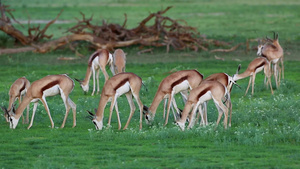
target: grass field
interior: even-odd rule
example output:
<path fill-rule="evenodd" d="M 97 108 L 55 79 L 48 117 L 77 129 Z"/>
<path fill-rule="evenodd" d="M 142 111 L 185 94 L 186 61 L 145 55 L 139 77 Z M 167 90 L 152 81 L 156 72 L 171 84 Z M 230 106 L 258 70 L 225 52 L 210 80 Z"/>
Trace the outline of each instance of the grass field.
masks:
<path fill-rule="evenodd" d="M 80 17 L 79 11 L 86 13 L 86 17 L 94 14 L 95 22 L 102 22 L 102 18 L 112 23 L 123 23 L 125 12 L 128 16 L 128 27 L 134 27 L 151 12 L 155 12 L 170 5 L 174 6 L 166 15 L 179 19 L 184 19 L 189 25 L 197 27 L 199 31 L 209 37 L 236 43 L 243 42 L 247 39 L 260 37 L 271 36 L 270 30 L 278 31 L 281 44 L 285 51 L 285 77 L 279 89 L 275 88 L 274 78 L 272 80 L 275 90 L 273 96 L 263 85 L 263 74 L 259 73 L 256 78 L 255 95 L 243 96 L 248 83 L 248 78 L 238 81 L 242 89 L 234 87 L 231 95 L 233 107 L 232 127 L 226 130 L 220 125 L 214 130 L 217 115 L 217 111 L 213 103 L 209 101 L 208 114 L 209 126 L 205 127 L 196 126 L 192 129 L 182 132 L 173 123 L 172 115 L 167 126 L 163 126 L 162 111 L 162 104 L 160 105 L 153 125 L 149 126 L 143 121 L 143 129 L 139 131 L 139 113 L 136 111 L 127 130 L 123 131 L 117 129 L 117 119 L 114 112 L 112 120 L 112 128 L 96 131 L 90 120 L 86 118 L 86 110 L 93 110 L 97 108 L 100 96 L 90 96 L 91 92 L 85 95 L 77 82 L 70 97 L 77 105 L 77 127 L 72 129 L 72 115 L 70 113 L 64 130 L 59 128 L 63 120 L 65 108 L 59 96 L 46 98 L 56 127 L 51 129 L 49 119 L 43 105 L 39 104 L 32 128 L 27 130 L 27 125 L 20 122 L 15 130 L 11 130 L 3 117 L 0 118 L 0 168 L 300 168 L 300 83 L 299 52 L 300 39 L 299 28 L 300 18 L 299 13 L 300 3 L 295 0 L 282 1 L 278 0 L 254 1 L 208 1 L 204 0 L 200 1 L 193 0 L 187 1 L 138 1 L 130 0 L 125 2 L 117 0 L 109 1 L 101 1 L 91 0 L 86 2 L 76 1 L 40 1 L 36 0 L 12 1 L 7 0 L 2 2 L 17 10 L 14 13 L 16 19 L 26 21 L 30 15 L 31 20 L 52 20 L 61 9 L 65 10 L 59 20 L 71 22 L 52 25 L 50 31 L 56 37 L 61 36 L 63 31 L 76 23 L 74 17 Z M 172 51 L 167 54 L 164 49 L 155 49 L 153 54 L 147 54 L 137 55 L 138 46 L 123 49 L 127 54 L 127 64 L 126 71 L 135 73 L 141 77 L 148 89 L 142 88 L 140 93 L 142 102 L 146 105 L 150 105 L 161 80 L 173 71 L 188 69 L 196 69 L 206 77 L 212 73 L 225 72 L 231 75 L 235 73 L 238 64 L 242 64 L 242 72 L 246 69 L 249 62 L 256 57 L 256 51 L 245 52 L 243 47 L 231 53 L 218 53 L 183 51 Z M 0 55 L 0 106 L 8 106 L 8 91 L 12 83 L 21 76 L 25 76 L 32 82 L 47 75 L 67 73 L 71 78 L 84 78 L 89 54 L 93 52 L 82 47 L 81 52 L 86 54 L 86 58 L 70 61 L 61 61 L 56 59 L 61 56 L 74 57 L 74 53 L 68 50 L 59 50 L 45 54 L 27 53 L 8 55 Z M 118 101 L 121 119 L 123 127 L 128 117 L 129 109 L 126 97 L 122 96 Z M 0 32 L 0 48 L 13 45 L 13 40 Z M 104 125 L 108 119 L 109 104 L 105 110 Z M 225 61 L 215 60 L 214 55 L 224 58 Z M 101 74 L 100 78 L 102 87 L 105 79 Z M 178 106 L 183 108 L 184 104 L 178 101 Z M 90 81 L 90 90 L 93 85 Z"/>

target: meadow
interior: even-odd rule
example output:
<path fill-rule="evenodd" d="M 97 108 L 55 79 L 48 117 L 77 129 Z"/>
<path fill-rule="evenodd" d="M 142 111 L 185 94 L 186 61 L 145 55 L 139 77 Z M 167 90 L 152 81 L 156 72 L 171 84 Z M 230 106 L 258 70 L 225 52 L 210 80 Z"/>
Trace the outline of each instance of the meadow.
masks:
<path fill-rule="evenodd" d="M 162 117 L 163 107 L 160 103 L 153 125 L 149 126 L 143 121 L 143 130 L 139 130 L 139 113 L 136 111 L 127 130 L 118 130 L 116 114 L 113 114 L 111 127 L 98 132 L 87 117 L 87 110 L 93 111 L 98 106 L 100 95 L 91 96 L 92 80 L 90 84 L 90 92 L 85 96 L 78 82 L 70 96 L 77 106 L 77 126 L 72 129 L 72 114 L 70 113 L 64 129 L 59 128 L 63 120 L 65 108 L 60 96 L 48 97 L 47 101 L 56 127 L 51 129 L 49 119 L 43 105 L 39 104 L 32 128 L 27 130 L 28 124 L 24 124 L 20 121 L 16 129 L 11 131 L 3 116 L 0 120 L 0 168 L 300 168 L 300 80 L 299 55 L 300 35 L 298 30 L 300 21 L 299 11 L 300 3 L 295 0 L 282 1 L 278 0 L 254 1 L 208 1 L 204 0 L 174 1 L 155 0 L 151 1 L 130 1 L 108 0 L 101 1 L 91 0 L 86 2 L 65 0 L 53 1 L 23 0 L 19 1 L 2 1 L 15 9 L 14 15 L 17 20 L 27 20 L 29 15 L 32 20 L 52 20 L 62 8 L 64 11 L 59 20 L 68 21 L 67 23 L 53 24 L 49 32 L 54 34 L 54 38 L 61 36 L 66 29 L 76 23 L 75 17 L 80 17 L 79 10 L 88 16 L 94 14 L 94 21 L 100 23 L 104 19 L 112 23 L 123 23 L 125 12 L 128 16 L 128 27 L 133 27 L 150 12 L 154 12 L 171 5 L 175 6 L 166 15 L 174 18 L 183 19 L 190 25 L 195 27 L 209 38 L 213 38 L 228 41 L 234 44 L 253 38 L 271 36 L 271 30 L 279 32 L 280 42 L 285 51 L 285 78 L 281 83 L 280 89 L 276 89 L 274 78 L 272 80 L 274 95 L 264 87 L 263 81 L 264 75 L 259 73 L 256 79 L 254 95 L 243 96 L 248 83 L 248 78 L 238 81 L 242 89 L 234 87 L 231 95 L 233 106 L 232 127 L 225 130 L 222 123 L 214 130 L 218 113 L 212 101 L 208 104 L 208 119 L 210 123 L 206 128 L 196 125 L 193 129 L 182 132 L 173 122 L 174 118 L 170 115 L 168 126 L 163 126 L 164 121 Z M 172 72 L 187 69 L 196 69 L 206 77 L 214 73 L 223 72 L 233 75 L 238 65 L 242 65 L 241 72 L 245 70 L 249 62 L 256 57 L 256 50 L 246 52 L 243 46 L 231 53 L 211 53 L 203 51 L 196 52 L 187 50 L 166 52 L 164 47 L 155 49 L 152 54 L 146 53 L 138 56 L 139 46 L 123 48 L 127 55 L 127 62 L 126 71 L 135 73 L 142 78 L 147 88 L 143 87 L 139 94 L 144 105 L 150 105 L 161 80 Z M 66 48 L 45 54 L 27 53 L 0 55 L 0 106 L 8 106 L 8 92 L 11 84 L 18 78 L 24 76 L 32 82 L 47 75 L 67 73 L 71 78 L 84 79 L 88 57 L 94 51 L 85 48 L 84 42 L 79 51 L 87 56 L 70 61 L 57 60 L 58 57 L 76 57 L 74 53 Z M 129 115 L 129 106 L 125 96 L 118 98 L 119 108 L 123 127 Z M 0 48 L 11 47 L 15 41 L 0 31 Z M 104 123 L 108 121 L 109 103 L 105 110 Z M 104 76 L 100 74 L 100 87 L 104 86 Z M 178 106 L 183 109 L 184 105 L 177 96 Z M 215 60 L 215 55 L 226 60 Z M 30 105 L 30 113 L 34 105 Z M 258 45 L 254 42 L 251 46 Z"/>

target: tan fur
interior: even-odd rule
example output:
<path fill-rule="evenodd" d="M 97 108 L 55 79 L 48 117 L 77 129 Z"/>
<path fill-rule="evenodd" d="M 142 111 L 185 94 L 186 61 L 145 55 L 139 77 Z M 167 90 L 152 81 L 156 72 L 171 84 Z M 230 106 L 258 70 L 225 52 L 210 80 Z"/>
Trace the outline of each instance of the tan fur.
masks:
<path fill-rule="evenodd" d="M 168 118 L 172 101 L 173 101 L 173 105 L 178 113 L 178 109 L 176 105 L 175 106 L 176 102 L 173 96 L 177 93 L 172 93 L 173 89 L 174 86 L 178 83 L 183 80 L 187 80 L 189 83 L 189 88 L 185 89 L 186 90 L 190 90 L 198 86 L 201 82 L 203 78 L 203 75 L 201 74 L 196 70 L 183 70 L 174 73 L 168 76 L 164 79 L 162 81 L 159 86 L 152 103 L 150 107 L 149 106 L 149 110 L 145 115 L 147 116 L 146 120 L 153 121 L 156 113 L 157 108 L 162 100 L 165 99 L 163 98 L 168 99 L 167 112 L 166 120 L 165 121 L 165 126 L 168 122 Z M 184 94 L 187 99 L 187 93 L 183 94 L 182 94 L 183 96 Z M 184 90 L 182 90 L 178 92 L 184 92 Z M 164 111 L 165 109 L 165 104 L 164 106 Z"/>
<path fill-rule="evenodd" d="M 227 128 L 228 108 L 222 103 L 222 99 L 228 94 L 228 92 L 225 86 L 219 82 L 217 81 L 203 81 L 199 86 L 191 90 L 189 95 L 188 100 L 183 110 L 181 119 L 177 121 L 177 124 L 182 128 L 180 129 L 184 130 L 184 125 L 187 118 L 189 115 L 190 120 L 189 121 L 189 128 L 192 128 L 194 124 L 194 119 L 196 112 L 200 105 L 209 100 L 206 96 L 210 95 L 214 102 L 218 110 L 219 114 L 216 125 L 218 125 L 220 120 L 222 116 L 223 113 L 224 115 L 224 128 Z M 191 110 L 192 108 L 192 112 L 190 112 Z M 230 95 L 227 96 L 230 97 Z M 201 109 L 198 110 L 201 111 Z"/>
<path fill-rule="evenodd" d="M 234 84 L 229 81 L 233 80 L 232 77 L 225 73 L 216 73 L 214 74 L 213 74 L 204 79 L 204 81 L 202 82 L 209 81 L 217 81 L 224 85 L 227 89 L 230 94 L 233 85 Z M 207 115 L 207 111 L 206 107 L 207 103 L 204 103 L 203 108 L 204 108 L 203 113 L 203 118 L 205 119 L 201 119 L 201 123 L 199 124 L 208 125 Z M 229 108 L 230 112 L 229 127 L 231 127 L 232 109 L 232 105 L 230 100 L 227 100 L 226 103 L 226 107 Z M 199 118 L 200 113 L 199 113 L 197 118 L 197 122 L 200 117 Z"/>
<path fill-rule="evenodd" d="M 252 82 L 252 96 L 254 93 L 254 85 L 255 81 L 256 73 L 258 73 L 258 68 L 259 68 L 263 67 L 264 73 L 268 80 L 266 85 L 269 84 L 271 91 L 272 95 L 273 93 L 273 91 L 271 83 L 271 77 L 270 64 L 268 60 L 266 58 L 262 57 L 257 57 L 259 58 L 255 58 L 248 66 L 247 70 L 241 74 L 236 74 L 233 79 L 236 81 L 237 80 L 245 78 L 250 76 L 249 83 L 247 88 L 245 94 L 246 95 L 251 84 Z"/>
<path fill-rule="evenodd" d="M 112 60 L 110 59 L 108 50 L 104 49 L 100 49 L 102 50 L 98 50 L 91 55 L 88 61 L 88 65 L 86 75 L 83 81 L 80 81 L 81 86 L 84 86 L 89 85 L 89 81 L 92 74 L 93 74 L 93 90 L 92 95 L 94 95 L 95 91 L 96 77 L 97 79 L 97 92 L 98 94 L 100 90 L 99 85 L 99 74 L 100 70 L 101 70 L 105 78 L 105 80 L 106 82 L 109 78 L 109 76 L 106 70 L 106 66 L 109 65 L 111 66 L 112 62 Z M 93 61 L 97 58 L 98 58 L 98 62 L 95 64 L 93 64 Z"/>
<path fill-rule="evenodd" d="M 119 128 L 120 130 L 121 126 L 121 122 L 120 121 L 117 100 L 116 91 L 121 87 L 127 82 L 128 82 L 130 86 L 130 90 L 126 93 L 125 94 L 129 103 L 131 111 L 129 117 L 125 126 L 123 129 L 125 130 L 128 126 L 136 108 L 135 107 L 132 97 L 133 96 L 137 102 L 140 110 L 140 129 L 142 129 L 142 115 L 143 105 L 139 97 L 139 93 L 141 88 L 142 83 L 142 79 L 135 74 L 133 73 L 120 73 L 114 76 L 105 83 L 103 87 L 99 104 L 96 114 L 93 120 L 97 120 L 97 121 L 102 123 L 103 125 L 104 110 L 107 103 L 111 100 L 110 113 L 108 123 L 108 127 L 110 124 L 114 105 L 117 113 Z"/>
<path fill-rule="evenodd" d="M 274 78 L 275 76 L 276 87 L 278 88 L 280 84 L 281 76 L 281 70 L 282 72 L 282 79 L 284 79 L 284 52 L 280 44 L 279 43 L 278 36 L 279 35 L 274 33 L 274 38 L 273 40 L 268 38 L 267 40 L 271 42 L 272 43 L 267 43 L 262 46 L 262 50 L 260 55 L 267 58 L 271 63 L 273 68 Z M 282 62 L 281 63 L 281 67 L 280 68 L 279 63 L 278 61 Z"/>
<path fill-rule="evenodd" d="M 35 103 L 35 108 L 36 110 L 37 102 L 39 99 L 43 104 L 47 112 L 51 122 L 51 126 L 53 129 L 54 125 L 47 103 L 45 98 L 48 96 L 43 96 L 44 94 L 43 92 L 48 89 L 56 85 L 58 85 L 60 89 L 61 89 L 59 93 L 60 93 L 66 107 L 66 112 L 61 128 L 63 128 L 65 124 L 70 108 L 72 108 L 73 112 L 73 127 L 77 126 L 76 125 L 76 106 L 74 102 L 69 98 L 69 95 L 72 91 L 74 87 L 74 83 L 72 79 L 71 79 L 66 75 L 49 75 L 45 77 L 32 83 L 31 85 L 28 89 L 26 94 L 23 100 L 17 109 L 15 113 L 11 114 L 14 118 L 19 119 L 21 115 L 22 115 L 25 108 L 30 102 L 34 101 Z M 33 121 L 35 112 L 36 111 L 34 110 L 30 124 L 28 127 L 28 130 L 32 125 Z"/>
<path fill-rule="evenodd" d="M 18 79 L 11 85 L 9 92 L 9 101 L 8 112 L 11 111 L 13 104 L 16 100 L 17 98 L 19 101 L 19 105 L 22 101 L 22 97 L 24 97 L 27 91 L 30 86 L 30 82 L 24 77 L 22 77 Z M 25 123 L 28 123 L 29 113 L 29 104 L 27 107 L 27 111 Z M 6 121 L 9 122 L 7 114 L 5 114 Z M 22 120 L 24 124 L 24 117 L 22 114 Z"/>
<path fill-rule="evenodd" d="M 113 55 L 113 61 L 114 75 L 122 72 L 125 72 L 126 62 L 126 56 L 123 50 L 122 49 L 119 49 L 115 50 L 115 51 Z"/>

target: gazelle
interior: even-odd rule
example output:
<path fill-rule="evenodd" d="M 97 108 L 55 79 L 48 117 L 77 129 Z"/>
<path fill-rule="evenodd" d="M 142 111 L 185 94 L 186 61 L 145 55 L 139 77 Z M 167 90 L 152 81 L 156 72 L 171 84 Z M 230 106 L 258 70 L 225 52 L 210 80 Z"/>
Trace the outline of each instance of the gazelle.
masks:
<path fill-rule="evenodd" d="M 123 50 L 122 49 L 119 49 L 115 50 L 115 51 L 113 55 L 113 63 L 111 68 L 113 73 L 113 75 L 123 72 L 125 72 L 126 62 L 126 56 Z"/>
<path fill-rule="evenodd" d="M 139 93 L 141 88 L 142 83 L 142 79 L 135 74 L 133 73 L 119 73 L 111 78 L 107 81 L 105 83 L 102 90 L 101 97 L 100 99 L 98 108 L 95 115 L 90 112 L 88 113 L 92 116 L 90 117 L 94 124 L 97 130 L 102 130 L 103 126 L 104 108 L 105 110 L 106 105 L 110 100 L 111 102 L 110 109 L 110 113 L 108 122 L 108 126 L 110 125 L 112 113 L 115 105 L 115 107 L 117 115 L 119 128 L 117 129 L 121 129 L 121 124 L 117 102 L 117 98 L 124 94 L 125 94 L 129 103 L 130 107 L 130 114 L 126 124 L 124 128 L 123 127 L 124 131 L 128 126 L 136 108 L 135 107 L 132 97 L 133 96 L 137 102 L 138 105 L 140 110 L 140 129 L 142 129 L 142 115 L 143 105 L 139 97 Z"/>
<path fill-rule="evenodd" d="M 43 104 L 48 114 L 51 123 L 51 127 L 54 128 L 54 124 L 46 101 L 46 97 L 50 96 L 54 96 L 60 94 L 66 108 L 66 112 L 61 128 L 63 128 L 65 124 L 70 108 L 72 108 L 73 114 L 73 127 L 77 126 L 76 125 L 76 104 L 69 98 L 69 94 L 71 93 L 74 87 L 74 83 L 72 79 L 70 79 L 67 75 L 63 74 L 64 75 L 49 75 L 39 80 L 33 82 L 28 89 L 26 94 L 23 100 L 15 112 L 8 113 L 10 124 L 10 128 L 15 129 L 18 123 L 19 119 L 27 105 L 34 101 L 34 106 L 31 121 L 28 127 L 28 130 L 32 126 L 38 102 L 40 100 Z"/>
<path fill-rule="evenodd" d="M 237 85 L 233 79 L 233 77 L 228 75 L 229 74 L 223 73 L 217 73 L 213 74 L 204 79 L 203 82 L 208 81 L 217 81 L 219 82 L 226 87 L 230 95 L 231 91 L 233 84 L 235 84 Z M 203 115 L 200 115 L 205 119 L 201 119 L 201 123 L 199 124 L 208 125 L 207 114 L 207 102 L 204 102 L 203 107 Z M 232 106 L 231 101 L 227 100 L 226 105 L 228 109 L 229 107 L 230 113 L 229 127 L 231 127 L 232 110 Z M 197 120 L 199 117 L 198 115 L 198 117 Z"/>
<path fill-rule="evenodd" d="M 264 70 L 264 73 L 267 78 L 267 83 L 265 84 L 266 86 L 269 84 L 271 91 L 272 95 L 273 93 L 273 91 L 271 83 L 271 75 L 270 64 L 268 60 L 266 58 L 262 57 L 257 57 L 259 58 L 255 58 L 248 66 L 248 67 L 244 73 L 238 74 L 238 72 L 240 68 L 240 65 L 236 75 L 234 75 L 233 80 L 236 81 L 240 79 L 246 78 L 246 77 L 250 76 L 249 82 L 245 94 L 246 95 L 251 84 L 252 82 L 252 96 L 254 93 L 254 86 L 256 74 L 261 71 Z"/>
<path fill-rule="evenodd" d="M 12 111 L 13 105 L 14 103 L 18 98 L 19 102 L 19 106 L 21 102 L 23 97 L 24 97 L 27 91 L 30 86 L 30 82 L 24 77 L 20 77 L 22 78 L 18 78 L 11 86 L 9 92 L 9 104 L 7 109 L 4 107 L 2 107 L 3 111 L 5 112 L 4 115 L 5 118 L 8 123 L 9 121 L 8 116 L 8 112 Z M 28 123 L 29 113 L 29 104 L 27 107 L 27 111 L 25 123 Z M 22 114 L 22 120 L 24 124 L 24 117 Z"/>
<path fill-rule="evenodd" d="M 199 86 L 191 90 L 189 96 L 182 113 L 181 119 L 177 120 L 176 124 L 180 127 L 181 131 L 185 129 L 185 123 L 188 116 L 189 114 L 189 123 L 188 128 L 192 128 L 194 126 L 196 113 L 196 112 L 199 107 L 200 114 L 203 115 L 201 106 L 204 102 L 213 99 L 214 102 L 218 110 L 219 114 L 216 125 L 218 125 L 220 120 L 222 116 L 223 113 L 224 115 L 224 127 L 227 128 L 228 110 L 228 108 L 223 104 L 222 100 L 227 100 L 225 101 L 231 102 L 230 97 L 230 95 L 227 89 L 224 85 L 217 81 L 203 81 Z M 192 108 L 192 112 L 190 114 L 190 112 Z"/>
<path fill-rule="evenodd" d="M 74 79 L 80 83 L 80 85 L 84 92 L 88 92 L 89 88 L 89 81 L 92 74 L 93 74 L 93 88 L 92 95 L 94 95 L 95 91 L 95 86 L 96 82 L 95 80 L 97 76 L 97 92 L 98 94 L 100 90 L 99 87 L 99 74 L 100 68 L 103 73 L 106 81 L 109 79 L 109 76 L 107 72 L 106 71 L 106 65 L 109 65 L 112 72 L 114 75 L 114 72 L 112 67 L 113 57 L 112 59 L 112 54 L 110 54 L 108 50 L 104 49 L 100 49 L 102 50 L 98 50 L 91 55 L 88 61 L 88 65 L 86 75 L 84 79 L 85 80 L 82 80 Z"/>
<path fill-rule="evenodd" d="M 175 72 L 163 79 L 159 86 L 152 103 L 150 107 L 149 108 L 145 107 L 145 113 L 144 111 L 146 122 L 149 123 L 153 121 L 156 113 L 157 108 L 162 100 L 164 99 L 168 99 L 167 110 L 167 115 L 165 121 L 165 126 L 168 122 L 168 118 L 170 110 L 171 105 L 172 103 L 177 112 L 179 115 L 179 111 L 177 107 L 176 102 L 174 98 L 174 95 L 180 92 L 186 102 L 187 98 L 187 90 L 190 90 L 198 86 L 201 82 L 203 78 L 203 75 L 201 74 L 196 70 L 180 70 L 182 71 Z M 164 104 L 164 111 L 165 113 L 165 108 L 166 104 Z M 174 116 L 175 120 L 176 120 L 175 114 Z"/>
<path fill-rule="evenodd" d="M 278 88 L 280 84 L 281 74 L 281 69 L 278 61 L 280 60 L 282 68 L 282 79 L 284 79 L 284 55 L 283 50 L 280 44 L 279 43 L 278 36 L 278 32 L 277 35 L 274 31 L 274 37 L 275 38 L 271 39 L 267 37 L 266 40 L 272 43 L 267 43 L 263 45 L 259 43 L 258 48 L 257 55 L 260 56 L 267 58 L 271 63 L 273 68 L 274 77 L 275 79 L 277 89 Z"/>

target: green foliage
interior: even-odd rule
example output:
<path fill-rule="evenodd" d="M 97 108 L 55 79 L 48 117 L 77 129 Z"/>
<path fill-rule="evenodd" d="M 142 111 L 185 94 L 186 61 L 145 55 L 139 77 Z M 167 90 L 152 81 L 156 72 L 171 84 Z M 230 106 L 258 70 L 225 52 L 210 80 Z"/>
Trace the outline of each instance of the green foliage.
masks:
<path fill-rule="evenodd" d="M 285 78 L 281 83 L 281 87 L 277 90 L 273 79 L 274 96 L 270 94 L 270 90 L 264 87 L 262 72 L 257 75 L 254 95 L 243 95 L 248 83 L 248 78 L 238 81 L 242 89 L 234 87 L 231 96 L 233 105 L 232 126 L 225 131 L 221 123 L 215 130 L 215 124 L 217 117 L 217 110 L 211 101 L 208 105 L 208 115 L 209 125 L 205 127 L 196 126 L 192 129 L 182 132 L 173 123 L 173 114 L 169 118 L 169 124 L 164 126 L 162 117 L 163 107 L 160 103 L 153 126 L 147 126 L 143 120 L 143 129 L 139 131 L 139 111 L 136 111 L 127 130 L 117 130 L 117 119 L 114 112 L 111 127 L 98 132 L 88 118 L 86 110 L 92 111 L 98 107 L 100 95 L 90 96 L 91 92 L 85 95 L 77 82 L 70 97 L 77 105 L 77 128 L 72 128 L 72 113 L 70 113 L 64 129 L 57 128 L 62 124 L 65 111 L 63 103 L 59 96 L 46 98 L 55 124 L 55 129 L 50 129 L 50 122 L 43 105 L 39 104 L 32 128 L 27 130 L 27 125 L 20 122 L 15 130 L 11 130 L 1 115 L 0 118 L 0 157 L 0 168 L 300 168 L 300 161 L 300 128 L 300 102 L 299 52 L 298 15 L 299 2 L 295 0 L 283 1 L 276 0 L 230 1 L 193 1 L 173 1 L 155 0 L 150 2 L 130 0 L 125 2 L 120 0 L 104 1 L 92 0 L 83 2 L 78 0 L 44 1 L 34 0 L 6 1 L 2 2 L 16 9 L 14 13 L 17 20 L 28 20 L 27 11 L 32 20 L 49 20 L 54 18 L 63 7 L 65 9 L 59 20 L 72 20 L 72 22 L 52 25 L 49 30 L 56 37 L 61 36 L 63 31 L 75 24 L 74 17 L 80 18 L 79 10 L 83 12 L 88 17 L 94 14 L 94 22 L 99 22 L 107 18 L 109 23 L 123 23 L 123 13 L 127 12 L 128 18 L 127 27 L 134 27 L 151 12 L 155 12 L 170 5 L 174 5 L 173 9 L 169 11 L 167 16 L 179 19 L 184 19 L 189 25 L 197 27 L 199 31 L 209 37 L 234 42 L 232 43 L 244 42 L 246 38 L 255 38 L 264 36 L 272 30 L 279 31 L 281 43 L 285 51 Z M 235 72 L 238 64 L 242 64 L 241 72 L 245 70 L 250 60 L 256 57 L 255 50 L 245 53 L 243 49 L 230 53 L 217 53 L 184 51 L 180 52 L 172 50 L 166 54 L 164 48 L 155 49 L 152 54 L 137 55 L 138 45 L 123 49 L 127 54 L 127 64 L 126 71 L 135 73 L 140 76 L 147 87 L 148 93 L 143 86 L 140 93 L 142 102 L 146 105 L 150 105 L 161 80 L 172 72 L 185 69 L 196 69 L 206 77 L 213 73 L 225 72 L 232 76 Z M 67 73 L 71 78 L 84 79 L 88 56 L 93 52 L 82 43 L 76 48 L 87 57 L 71 61 L 59 61 L 58 57 L 75 57 L 74 53 L 67 50 L 59 50 L 45 54 L 25 53 L 0 56 L 0 106 L 8 106 L 8 91 L 12 83 L 21 76 L 25 76 L 32 82 L 47 75 Z M 129 107 L 126 97 L 122 96 L 118 100 L 122 126 L 126 123 L 129 113 Z M 5 47 L 11 45 L 12 39 L 5 35 L 0 35 L 0 46 Z M 105 110 L 104 125 L 108 121 L 109 103 Z M 105 79 L 100 72 L 100 89 L 103 85 Z M 176 100 L 179 107 L 184 108 L 179 96 Z M 215 60 L 214 55 L 221 57 L 226 61 Z M 30 113 L 33 107 L 31 103 Z"/>

